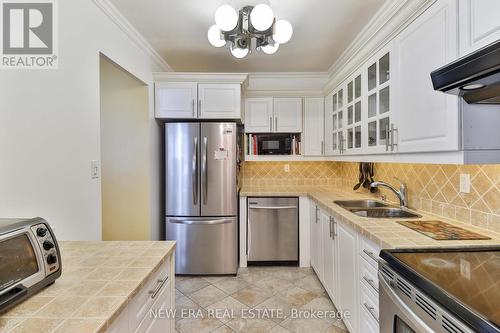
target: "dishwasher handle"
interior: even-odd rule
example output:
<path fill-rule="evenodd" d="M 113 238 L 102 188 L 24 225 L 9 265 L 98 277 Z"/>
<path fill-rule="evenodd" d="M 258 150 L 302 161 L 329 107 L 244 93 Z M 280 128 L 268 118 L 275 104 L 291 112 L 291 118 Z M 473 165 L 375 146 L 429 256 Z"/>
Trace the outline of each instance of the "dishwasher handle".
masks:
<path fill-rule="evenodd" d="M 249 209 L 260 209 L 273 210 L 290 209 L 297 209 L 297 206 L 249 206 Z"/>

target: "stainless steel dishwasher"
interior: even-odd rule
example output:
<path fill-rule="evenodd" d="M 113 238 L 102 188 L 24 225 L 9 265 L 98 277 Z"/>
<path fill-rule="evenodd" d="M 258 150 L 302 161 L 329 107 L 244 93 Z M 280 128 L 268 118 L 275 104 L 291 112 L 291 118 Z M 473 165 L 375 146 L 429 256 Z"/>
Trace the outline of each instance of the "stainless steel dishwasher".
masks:
<path fill-rule="evenodd" d="M 271 261 L 284 262 L 294 262 L 298 261 L 299 253 L 299 248 L 298 219 L 299 215 L 298 198 L 294 197 L 248 197 L 247 247 L 248 261 L 255 262 L 267 262 Z"/>

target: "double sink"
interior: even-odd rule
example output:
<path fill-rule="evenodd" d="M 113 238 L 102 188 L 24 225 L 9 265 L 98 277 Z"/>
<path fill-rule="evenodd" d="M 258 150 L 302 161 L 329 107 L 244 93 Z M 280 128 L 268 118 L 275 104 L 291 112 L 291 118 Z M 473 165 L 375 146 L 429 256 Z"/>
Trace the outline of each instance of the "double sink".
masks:
<path fill-rule="evenodd" d="M 362 217 L 373 218 L 419 218 L 423 216 L 412 212 L 405 209 L 389 205 L 385 203 L 373 200 L 347 200 L 345 201 L 334 201 L 334 203 L 351 212 L 357 215 Z"/>

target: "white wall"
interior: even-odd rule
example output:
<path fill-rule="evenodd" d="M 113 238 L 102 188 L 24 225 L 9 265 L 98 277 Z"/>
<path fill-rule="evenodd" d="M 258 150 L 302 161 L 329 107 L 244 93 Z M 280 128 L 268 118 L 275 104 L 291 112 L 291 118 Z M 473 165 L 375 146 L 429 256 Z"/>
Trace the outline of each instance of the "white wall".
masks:
<path fill-rule="evenodd" d="M 21 217 L 42 216 L 55 226 L 57 237 L 66 240 L 97 240 L 101 238 L 101 213 L 100 180 L 90 178 L 90 161 L 100 159 L 99 138 L 99 53 L 101 52 L 149 86 L 150 137 L 152 144 L 158 143 L 159 128 L 153 118 L 153 89 L 151 72 L 161 70 L 154 66 L 148 55 L 144 52 L 90 0 L 74 0 L 70 1 L 59 1 L 59 70 L 0 70 L 0 217 Z M 157 184 L 151 188 L 157 198 L 151 202 L 152 220 L 159 219 L 159 190 Z M 153 148 L 150 153 L 152 174 L 159 174 L 159 154 Z M 152 237 L 158 237 L 157 226 L 152 223 Z"/>

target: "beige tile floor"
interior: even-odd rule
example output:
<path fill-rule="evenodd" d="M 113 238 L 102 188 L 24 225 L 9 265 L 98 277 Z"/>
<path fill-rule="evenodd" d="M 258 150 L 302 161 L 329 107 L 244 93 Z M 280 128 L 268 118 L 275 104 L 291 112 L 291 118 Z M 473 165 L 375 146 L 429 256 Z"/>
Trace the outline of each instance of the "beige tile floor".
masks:
<path fill-rule="evenodd" d="M 323 318 L 311 319 L 301 319 L 289 318 L 292 309 L 305 310 L 318 310 L 335 311 L 335 308 L 313 271 L 309 269 L 290 267 L 251 267 L 240 269 L 237 276 L 208 276 L 200 277 L 176 276 L 176 331 L 182 333 L 198 333 L 213 332 L 218 333 L 233 332 L 256 333 L 264 332 L 281 333 L 293 332 L 298 333 L 322 332 L 335 333 L 341 333 L 346 332 L 345 326 L 340 319 Z M 250 313 L 256 314 L 261 313 L 261 318 L 248 318 Z M 246 318 L 242 319 L 241 312 Z"/>

